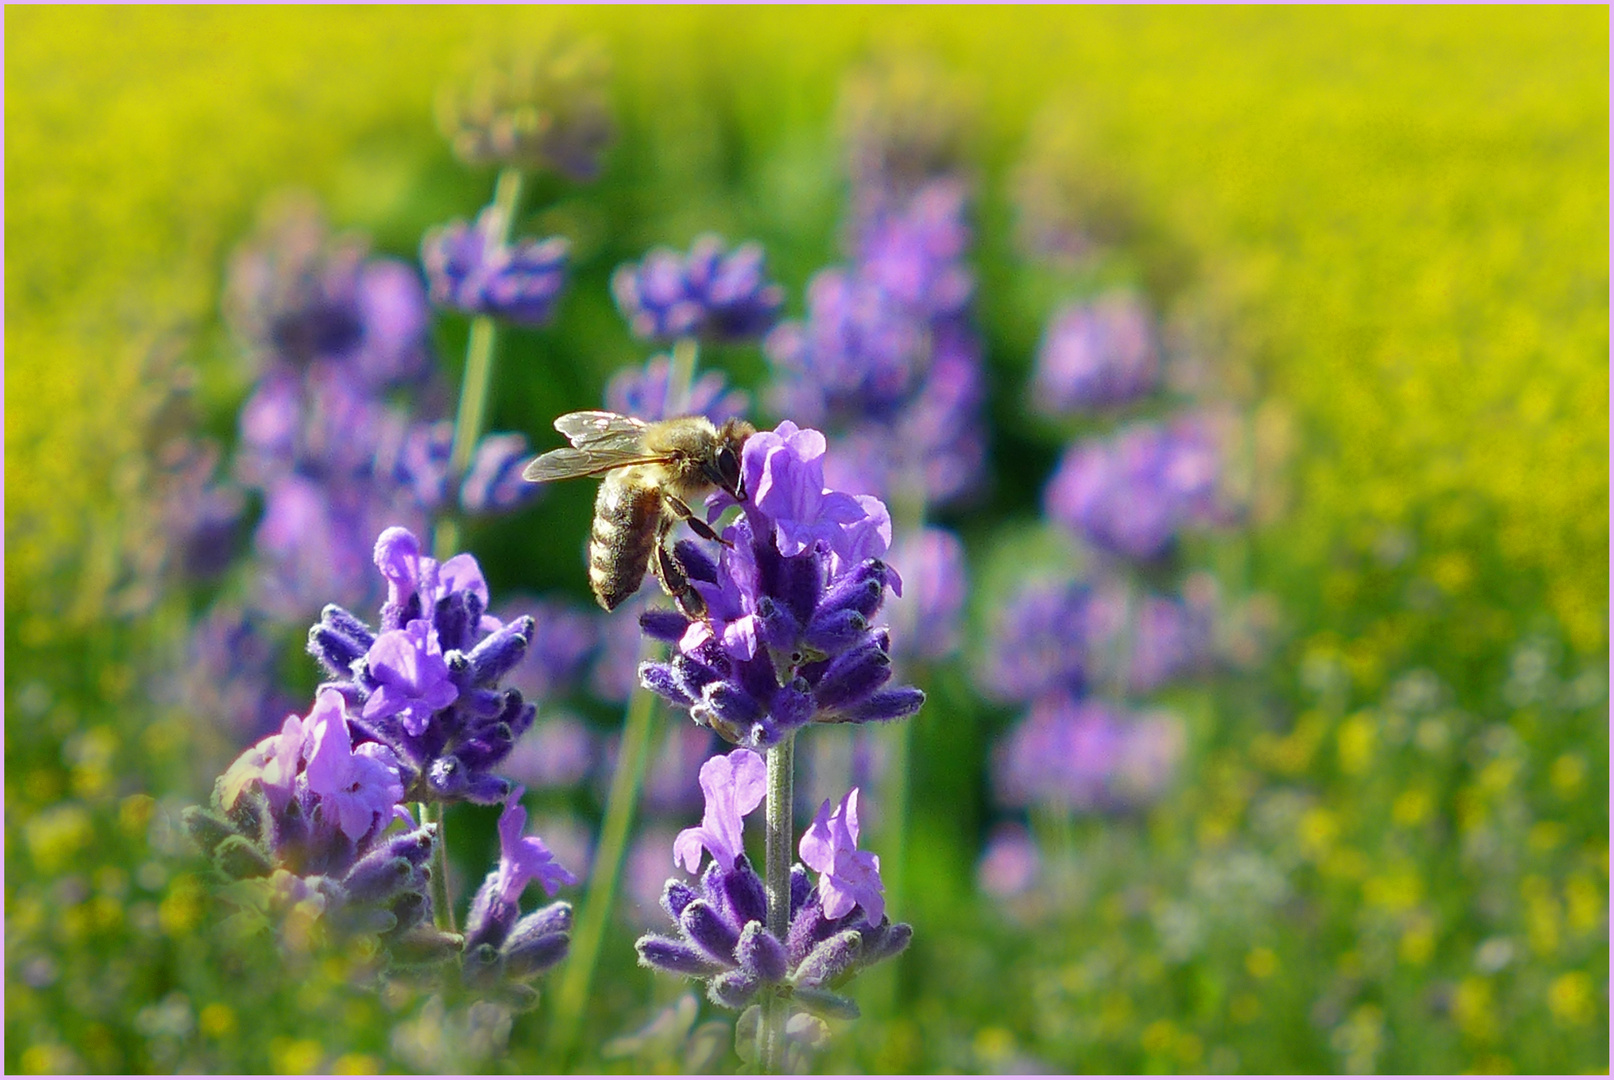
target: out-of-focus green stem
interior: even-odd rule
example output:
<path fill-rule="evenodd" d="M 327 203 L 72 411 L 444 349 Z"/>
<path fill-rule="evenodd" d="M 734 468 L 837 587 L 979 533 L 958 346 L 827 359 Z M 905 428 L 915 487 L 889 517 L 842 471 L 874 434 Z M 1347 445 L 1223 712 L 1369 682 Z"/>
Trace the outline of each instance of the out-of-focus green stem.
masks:
<path fill-rule="evenodd" d="M 618 878 L 652 740 L 657 696 L 640 688 L 631 697 L 626 716 L 620 751 L 607 801 L 599 848 L 573 933 L 571 954 L 558 987 L 551 1031 L 552 1060 L 557 1069 L 567 1068 L 576 1044 L 604 932 L 614 903 Z M 657 658 L 664 649 L 657 643 L 650 658 Z"/>
<path fill-rule="evenodd" d="M 765 840 L 765 879 L 768 929 L 780 942 L 787 941 L 790 921 L 790 872 L 792 843 L 794 836 L 793 812 L 794 730 L 767 751 L 766 833 Z M 784 998 L 770 994 L 763 1003 L 761 1071 L 771 1074 L 783 1072 L 786 1012 Z"/>
<path fill-rule="evenodd" d="M 478 315 L 472 321 L 448 467 L 453 492 L 457 493 L 477 441 L 482 433 L 491 386 L 497 322 L 491 316 Z M 490 255 L 508 241 L 522 184 L 522 174 L 517 168 L 507 167 L 500 172 L 495 190 L 492 221 L 484 239 L 484 253 Z M 434 538 L 434 550 L 438 559 L 447 559 L 454 554 L 459 542 L 460 523 L 457 512 L 449 512 L 438 520 Z"/>
<path fill-rule="evenodd" d="M 490 316 L 481 315 L 472 322 L 449 463 L 450 486 L 455 499 L 483 424 L 491 385 L 496 325 Z M 428 819 L 439 825 L 431 862 L 434 915 L 438 928 L 454 930 L 454 917 L 448 883 L 445 806 L 421 803 L 418 811 L 423 825 Z M 494 198 L 495 217 L 484 240 L 484 253 L 491 253 L 507 242 L 523 180 L 519 170 L 508 166 L 499 173 Z M 437 559 L 446 560 L 455 554 L 460 542 L 460 526 L 457 510 L 449 509 L 434 523 L 433 548 Z"/>
<path fill-rule="evenodd" d="M 666 407 L 668 418 L 685 415 L 689 412 L 689 402 L 698 353 L 698 341 L 692 337 L 681 337 L 675 341 L 672 351 Z"/>
<path fill-rule="evenodd" d="M 437 828 L 433 844 L 431 883 L 433 910 L 435 925 L 440 929 L 452 932 L 456 931 L 456 922 L 449 895 L 447 876 L 445 816 L 443 804 L 422 802 L 417 804 L 417 812 L 421 825 L 435 824 Z"/>

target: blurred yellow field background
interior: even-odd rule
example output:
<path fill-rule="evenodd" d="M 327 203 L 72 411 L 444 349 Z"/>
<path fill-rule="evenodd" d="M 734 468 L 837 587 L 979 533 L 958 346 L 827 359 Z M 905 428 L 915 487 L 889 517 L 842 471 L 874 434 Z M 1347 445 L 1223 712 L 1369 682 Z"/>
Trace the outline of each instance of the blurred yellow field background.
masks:
<path fill-rule="evenodd" d="M 148 843 L 160 801 L 189 800 L 186 754 L 224 753 L 143 685 L 140 665 L 179 647 L 182 603 L 115 616 L 150 508 L 147 424 L 176 361 L 195 369 L 200 418 L 228 438 L 246 382 L 218 317 L 225 264 L 271 193 L 310 189 L 337 226 L 369 233 L 381 251 L 415 260 L 422 230 L 480 206 L 493 178 L 455 165 L 432 119 L 437 90 L 488 47 L 566 29 L 605 46 L 624 136 L 605 165 L 643 188 L 562 197 L 534 225 L 571 236 L 594 293 L 577 286 L 563 321 L 620 336 L 590 229 L 636 251 L 708 228 L 762 240 L 797 312 L 804 281 L 831 253 L 844 197 L 833 123 L 842 76 L 872 54 L 933 55 L 974 108 L 983 332 L 1000 428 L 1017 406 L 1045 309 L 1012 249 L 1014 175 L 1027 155 L 1088 169 L 1142 221 L 1135 277 L 1198 306 L 1283 477 L 1260 497 L 1279 510 L 1217 552 L 1282 611 L 1282 643 L 1258 692 L 1184 699 L 1196 725 L 1185 791 L 1150 817 L 1077 835 L 1094 883 L 1061 932 L 1071 957 L 1016 929 L 972 885 L 979 838 L 940 780 L 915 796 L 912 869 L 926 969 L 912 1014 L 871 1009 L 833 1063 L 849 1068 L 1017 1071 L 1016 1064 L 1191 1070 L 1606 1068 L 1608 509 L 1608 10 L 1596 7 L 1346 8 L 28 7 L 6 10 L 6 523 L 7 707 L 34 701 L 7 730 L 7 936 L 82 972 L 41 989 L 8 966 L 7 1068 L 116 1071 L 200 1061 L 221 1068 L 379 1070 L 391 1014 L 326 971 L 262 1034 L 202 950 L 208 900 L 195 874 L 163 868 Z M 1202 865 L 1254 852 L 1287 866 L 1299 918 L 1230 929 L 1179 970 L 1162 960 L 1153 924 Z M 165 957 L 151 989 L 197 1006 L 186 1057 L 160 1055 L 148 999 L 60 1005 L 111 954 L 139 974 Z M 642 355 L 555 354 L 541 371 L 501 357 L 494 423 L 539 427 L 537 382 L 576 375 L 542 401 L 564 407 L 611 368 Z M 991 723 L 958 677 L 934 696 L 945 724 L 915 755 L 985 748 Z M 1530 699 L 1501 688 L 1524 654 L 1583 672 Z M 614 1023 L 642 1005 L 627 949 L 594 1010 Z M 153 897 L 161 932 L 135 933 L 122 901 L 131 877 Z M 1452 692 L 1422 715 L 1395 695 L 1433 670 Z M 497 572 L 529 556 L 491 528 L 478 555 Z M 983 776 L 976 760 L 932 777 Z M 1014 971 L 1013 995 L 989 990 Z"/>
<path fill-rule="evenodd" d="M 61 612 L 64 586 L 91 605 L 111 556 L 99 549 L 119 508 L 118 463 L 132 434 L 121 418 L 140 381 L 144 353 L 215 308 L 219 265 L 267 187 L 299 182 L 328 196 L 339 223 L 374 226 L 408 193 L 409 162 L 366 159 L 355 139 L 428 118 L 435 89 L 465 44 L 565 23 L 609 40 L 622 94 L 678 96 L 711 79 L 731 86 L 759 140 L 826 113 L 839 69 L 872 46 L 923 45 L 974 77 L 991 134 L 990 163 L 1018 151 L 1039 108 L 1056 95 L 1178 233 L 1208 260 L 1203 273 L 1246 319 L 1273 392 L 1292 405 L 1307 448 L 1298 471 L 1299 512 L 1332 526 L 1293 532 L 1329 544 L 1356 530 L 1398 525 L 1433 493 L 1476 492 L 1493 505 L 1500 548 L 1521 573 L 1544 575 L 1554 608 L 1583 648 L 1600 647 L 1607 585 L 1606 58 L 1586 43 L 1606 39 L 1606 13 L 1595 9 L 1256 11 L 1037 10 L 397 9 L 21 8 L 7 14 L 7 592 Z M 1462 586 L 1465 556 L 1458 550 L 1422 552 L 1451 585 Z"/>

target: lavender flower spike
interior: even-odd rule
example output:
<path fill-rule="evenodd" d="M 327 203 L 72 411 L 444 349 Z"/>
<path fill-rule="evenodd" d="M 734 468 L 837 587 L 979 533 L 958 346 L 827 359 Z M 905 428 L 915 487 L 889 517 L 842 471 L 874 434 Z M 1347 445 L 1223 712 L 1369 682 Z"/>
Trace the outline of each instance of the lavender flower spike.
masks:
<path fill-rule="evenodd" d="M 772 328 L 783 305 L 783 289 L 766 279 L 763 250 L 753 241 L 726 252 L 721 238 L 705 234 L 695 241 L 686 257 L 664 247 L 651 251 L 640 264 L 623 264 L 612 277 L 612 289 L 620 309 L 638 338 L 667 339 L 690 336 L 722 341 L 737 341 L 759 337 Z"/>
<path fill-rule="evenodd" d="M 674 843 L 674 862 L 683 864 L 690 873 L 698 872 L 702 847 L 712 853 L 713 859 L 727 871 L 734 870 L 736 856 L 743 854 L 742 819 L 761 804 L 766 793 L 766 767 L 763 757 L 742 747 L 725 756 L 711 758 L 701 767 L 699 776 L 706 803 L 701 825 L 681 831 Z"/>
<path fill-rule="evenodd" d="M 883 885 L 879 876 L 879 856 L 857 850 L 860 833 L 858 814 L 858 788 L 852 788 L 832 816 L 827 798 L 822 804 L 812 824 L 803 836 L 799 848 L 803 863 L 820 872 L 819 891 L 826 918 L 837 919 L 850 913 L 855 906 L 862 908 L 870 924 L 878 926 L 884 916 Z"/>
<path fill-rule="evenodd" d="M 705 618 L 689 620 L 675 614 L 640 620 L 645 632 L 679 644 L 679 653 L 669 662 L 641 666 L 641 682 L 732 743 L 752 749 L 768 747 L 808 722 L 853 723 L 895 720 L 915 713 L 924 695 L 913 687 L 885 688 L 891 677 L 890 634 L 873 623 L 887 588 L 900 592 L 901 579 L 883 559 L 891 538 L 890 515 L 878 499 L 823 488 L 823 436 L 785 421 L 773 432 L 758 432 L 747 441 L 741 462 L 747 496 L 742 516 L 727 528 L 717 561 L 689 540 L 677 545 L 678 557 L 706 607 Z M 712 517 L 733 499 L 719 495 L 707 503 Z"/>

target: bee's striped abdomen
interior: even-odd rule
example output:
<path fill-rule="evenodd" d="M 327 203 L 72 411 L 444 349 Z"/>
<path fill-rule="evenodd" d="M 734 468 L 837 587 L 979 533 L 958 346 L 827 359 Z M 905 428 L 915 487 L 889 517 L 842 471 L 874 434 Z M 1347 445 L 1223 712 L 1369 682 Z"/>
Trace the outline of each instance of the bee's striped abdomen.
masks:
<path fill-rule="evenodd" d="M 613 610 L 640 587 L 649 565 L 649 558 L 657 537 L 657 527 L 662 511 L 660 493 L 654 485 L 645 483 L 634 467 L 609 473 L 599 488 L 589 548 L 589 575 L 592 588 L 601 605 L 608 611 Z"/>

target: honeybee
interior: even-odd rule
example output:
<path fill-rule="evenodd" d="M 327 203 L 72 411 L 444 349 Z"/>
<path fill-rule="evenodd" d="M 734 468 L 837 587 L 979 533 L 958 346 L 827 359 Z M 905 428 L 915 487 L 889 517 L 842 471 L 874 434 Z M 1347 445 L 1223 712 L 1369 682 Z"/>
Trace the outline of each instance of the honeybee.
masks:
<path fill-rule="evenodd" d="M 650 422 L 606 411 L 581 411 L 560 416 L 553 425 L 572 445 L 542 454 L 524 468 L 523 479 L 537 483 L 570 478 L 604 475 L 596 500 L 589 547 L 589 580 L 599 604 L 610 612 L 639 589 L 648 569 L 691 619 L 705 615 L 705 605 L 665 542 L 674 525 L 683 520 L 702 538 L 724 542 L 688 505 L 718 487 L 742 502 L 745 496 L 739 458 L 744 444 L 755 428 L 737 417 L 718 427 L 702 415 Z"/>

